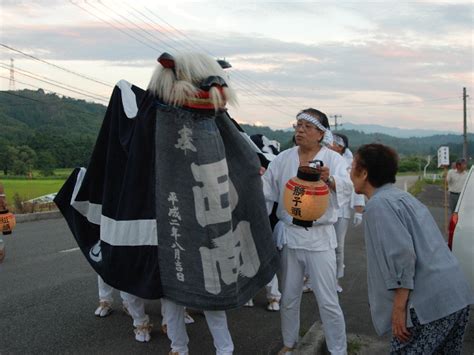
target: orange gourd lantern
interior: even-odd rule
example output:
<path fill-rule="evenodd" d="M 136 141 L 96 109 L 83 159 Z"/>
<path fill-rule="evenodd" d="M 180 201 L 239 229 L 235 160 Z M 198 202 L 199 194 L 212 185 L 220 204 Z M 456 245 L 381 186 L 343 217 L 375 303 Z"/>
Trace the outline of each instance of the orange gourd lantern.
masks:
<path fill-rule="evenodd" d="M 330 194 L 328 186 L 320 178 L 320 170 L 309 166 L 302 166 L 298 168 L 297 176 L 288 180 L 284 194 L 284 203 L 286 211 L 293 217 L 293 224 L 305 227 L 311 227 L 313 222 L 322 216 L 326 211 L 328 207 Z"/>
<path fill-rule="evenodd" d="M 14 214 L 10 212 L 7 210 L 2 210 L 4 211 L 0 211 L 0 228 L 3 234 L 3 235 L 10 234 L 11 234 L 16 224 L 16 220 Z"/>

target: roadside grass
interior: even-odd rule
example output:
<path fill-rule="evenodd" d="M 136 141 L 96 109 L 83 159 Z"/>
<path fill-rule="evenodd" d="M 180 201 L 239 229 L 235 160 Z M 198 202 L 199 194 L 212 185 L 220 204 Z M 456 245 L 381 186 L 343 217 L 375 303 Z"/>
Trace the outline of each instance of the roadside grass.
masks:
<path fill-rule="evenodd" d="M 42 176 L 39 170 L 33 170 L 30 176 L 26 176 L 4 175 L 2 170 L 0 173 L 0 183 L 2 183 L 4 188 L 8 207 L 11 211 L 18 213 L 31 212 L 37 211 L 47 207 L 48 209 L 52 206 L 40 205 L 34 205 L 31 211 L 22 204 L 23 202 L 42 196 L 58 192 L 74 168 L 68 168 L 66 169 L 54 169 L 54 174 L 50 176 Z"/>
<path fill-rule="evenodd" d="M 15 202 L 14 199 L 15 194 L 18 194 L 20 201 L 26 201 L 41 196 L 53 193 L 58 192 L 61 187 L 64 183 L 64 180 L 54 179 L 31 179 L 27 180 L 13 179 L 0 179 L 0 182 L 3 184 L 6 196 L 6 200 L 9 207 L 12 208 Z"/>
<path fill-rule="evenodd" d="M 50 176 L 43 176 L 39 170 L 33 170 L 31 176 L 19 175 L 4 175 L 4 171 L 0 171 L 0 181 L 3 181 L 4 179 L 15 180 L 66 180 L 69 176 L 73 170 L 73 168 L 63 168 L 59 169 L 54 169 L 54 174 Z"/>
<path fill-rule="evenodd" d="M 0 172 L 0 183 L 3 184 L 5 191 L 7 204 L 11 210 L 15 210 L 15 204 L 45 195 L 58 192 L 71 173 L 73 168 L 54 169 L 54 175 L 46 177 L 42 176 L 39 170 L 33 170 L 31 177 L 23 176 L 4 175 L 2 170 Z"/>
<path fill-rule="evenodd" d="M 347 351 L 348 355 L 357 355 L 361 354 L 362 347 L 363 348 L 366 344 L 359 338 L 351 338 L 353 339 L 348 339 L 347 346 Z"/>
<path fill-rule="evenodd" d="M 416 176 L 420 175 L 420 172 L 418 171 L 409 171 L 407 172 L 397 172 L 397 176 Z"/>
<path fill-rule="evenodd" d="M 443 186 L 444 184 L 444 180 L 423 179 L 420 179 L 414 183 L 408 190 L 409 193 L 416 197 L 417 196 L 422 192 L 425 186 L 430 184 L 433 185 L 438 185 Z"/>
<path fill-rule="evenodd" d="M 423 175 L 423 171 L 409 171 L 405 172 L 397 172 L 397 176 L 421 176 Z M 427 175 L 430 176 L 435 175 L 439 175 L 443 174 L 443 171 L 441 170 L 437 171 L 427 171 Z"/>

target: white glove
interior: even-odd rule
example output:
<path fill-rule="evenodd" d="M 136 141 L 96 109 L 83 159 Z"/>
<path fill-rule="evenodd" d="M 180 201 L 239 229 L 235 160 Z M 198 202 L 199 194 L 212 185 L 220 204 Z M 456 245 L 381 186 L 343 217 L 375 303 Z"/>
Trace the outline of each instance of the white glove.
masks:
<path fill-rule="evenodd" d="M 364 214 L 356 212 L 355 214 L 354 212 L 353 224 L 356 228 L 358 226 L 362 223 L 362 219 L 363 215 Z"/>

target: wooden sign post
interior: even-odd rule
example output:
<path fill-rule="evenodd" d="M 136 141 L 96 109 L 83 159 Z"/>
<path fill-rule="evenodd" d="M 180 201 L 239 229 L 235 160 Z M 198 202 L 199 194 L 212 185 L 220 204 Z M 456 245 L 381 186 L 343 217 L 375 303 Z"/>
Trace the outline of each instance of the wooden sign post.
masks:
<path fill-rule="evenodd" d="M 449 147 L 447 146 L 441 146 L 438 150 L 438 168 L 443 167 L 444 167 L 444 174 L 443 172 L 444 180 L 444 198 L 445 220 L 445 230 L 447 236 L 449 232 L 448 227 L 449 226 L 448 221 L 448 195 L 447 176 L 449 164 Z"/>

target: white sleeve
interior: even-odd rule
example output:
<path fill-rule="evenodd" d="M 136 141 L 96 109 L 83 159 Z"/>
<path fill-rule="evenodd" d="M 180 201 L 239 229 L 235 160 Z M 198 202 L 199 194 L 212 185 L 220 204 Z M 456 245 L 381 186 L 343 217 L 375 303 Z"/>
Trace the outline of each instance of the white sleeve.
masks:
<path fill-rule="evenodd" d="M 353 208 L 356 206 L 365 206 L 365 196 L 362 194 L 356 194 L 355 191 L 352 195 L 351 202 L 351 208 Z"/>
<path fill-rule="evenodd" d="M 278 158 L 269 163 L 268 168 L 262 176 L 263 190 L 264 195 L 266 201 L 271 203 L 272 207 L 274 202 L 279 202 L 279 193 L 280 195 L 279 187 L 277 179 L 278 175 Z"/>
<path fill-rule="evenodd" d="M 332 177 L 333 175 L 336 185 L 336 198 L 337 206 L 334 208 L 340 208 L 340 207 L 350 203 L 353 191 L 353 185 L 348 172 L 348 168 L 347 164 L 343 158 L 339 156 L 334 159 L 333 170 L 329 172 Z"/>

